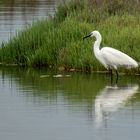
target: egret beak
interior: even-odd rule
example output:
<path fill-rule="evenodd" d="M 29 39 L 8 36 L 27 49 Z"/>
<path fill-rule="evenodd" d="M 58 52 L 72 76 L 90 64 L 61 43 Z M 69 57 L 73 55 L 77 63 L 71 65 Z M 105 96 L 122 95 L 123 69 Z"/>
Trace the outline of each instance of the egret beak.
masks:
<path fill-rule="evenodd" d="M 93 34 L 90 34 L 84 37 L 82 38 L 84 39 L 89 37 Z"/>

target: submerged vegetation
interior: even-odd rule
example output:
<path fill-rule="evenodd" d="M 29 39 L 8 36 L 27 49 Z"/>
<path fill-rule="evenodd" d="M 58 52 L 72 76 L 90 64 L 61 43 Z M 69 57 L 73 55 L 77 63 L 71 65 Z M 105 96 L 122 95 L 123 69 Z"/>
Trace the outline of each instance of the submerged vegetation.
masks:
<path fill-rule="evenodd" d="M 138 1 L 130 0 L 116 0 L 112 1 L 108 0 L 71 0 L 68 2 L 63 2 L 58 8 L 56 13 L 54 17 L 49 19 L 36 22 L 22 31 L 19 32 L 14 38 L 10 39 L 7 43 L 3 43 L 0 49 L 0 62 L 3 64 L 16 64 L 30 66 L 35 66 L 39 67 L 43 66 L 50 67 L 57 67 L 68 70 L 73 69 L 81 70 L 85 71 L 98 70 L 104 70 L 104 67 L 100 65 L 93 55 L 92 50 L 92 40 L 90 39 L 83 41 L 83 37 L 91 31 L 96 29 L 100 31 L 102 35 L 103 39 L 101 46 L 109 45 L 122 51 L 126 53 L 131 56 L 139 62 L 140 60 L 140 5 Z M 136 72 L 140 72 L 138 68 Z"/>

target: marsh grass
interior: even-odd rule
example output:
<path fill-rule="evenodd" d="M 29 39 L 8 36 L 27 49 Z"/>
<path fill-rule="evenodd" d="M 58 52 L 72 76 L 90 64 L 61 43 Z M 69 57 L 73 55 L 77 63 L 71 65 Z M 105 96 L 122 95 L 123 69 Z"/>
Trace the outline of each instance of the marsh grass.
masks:
<path fill-rule="evenodd" d="M 54 18 L 51 18 L 47 20 L 38 21 L 34 23 L 22 31 L 18 32 L 17 35 L 6 43 L 3 43 L 0 49 L 0 60 L 2 64 L 15 64 L 40 67 L 44 66 L 51 67 L 62 67 L 68 70 L 73 69 L 85 71 L 98 70 L 104 70 L 104 67 L 97 61 L 93 55 L 92 50 L 92 42 L 94 39 L 83 40 L 83 37 L 93 30 L 99 30 L 101 33 L 103 38 L 101 46 L 111 46 L 124 52 L 131 56 L 138 61 L 140 61 L 140 46 L 139 48 L 140 40 L 140 17 L 138 13 L 139 9 L 132 9 L 129 13 L 128 8 L 132 5 L 127 5 L 127 7 L 124 7 L 124 1 L 121 3 L 117 0 L 116 1 L 115 5 L 113 4 L 110 6 L 108 2 L 105 0 L 99 3 L 95 0 L 72 0 L 69 2 L 59 6 Z M 116 6 L 120 7 L 119 10 L 116 8 L 112 8 L 112 6 Z M 135 71 L 139 72 L 139 69 L 136 69 Z"/>

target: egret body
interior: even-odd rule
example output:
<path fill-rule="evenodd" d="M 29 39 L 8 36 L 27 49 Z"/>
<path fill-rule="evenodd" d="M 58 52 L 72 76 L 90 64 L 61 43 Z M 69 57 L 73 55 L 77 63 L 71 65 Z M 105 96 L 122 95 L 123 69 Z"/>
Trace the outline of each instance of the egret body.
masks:
<path fill-rule="evenodd" d="M 117 77 L 118 79 L 118 75 L 117 68 L 120 67 L 124 67 L 128 69 L 130 68 L 134 68 L 138 67 L 138 63 L 132 58 L 126 54 L 120 51 L 110 47 L 104 47 L 100 49 L 100 44 L 102 40 L 101 34 L 97 31 L 94 31 L 92 32 L 87 36 L 83 38 L 92 37 L 94 36 L 96 39 L 96 40 L 93 45 L 93 51 L 95 56 L 99 61 L 102 65 L 103 64 L 106 69 L 111 71 L 111 76 L 112 74 L 112 69 L 115 69 L 116 71 Z"/>

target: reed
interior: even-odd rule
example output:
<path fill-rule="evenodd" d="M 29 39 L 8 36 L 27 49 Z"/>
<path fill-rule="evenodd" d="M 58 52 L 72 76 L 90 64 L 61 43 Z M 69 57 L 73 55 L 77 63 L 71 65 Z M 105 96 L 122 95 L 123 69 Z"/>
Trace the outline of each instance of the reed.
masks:
<path fill-rule="evenodd" d="M 85 71 L 98 70 L 104 70 L 104 67 L 100 65 L 93 55 L 92 50 L 92 41 L 95 41 L 90 39 L 84 40 L 82 38 L 91 31 L 96 29 L 100 31 L 102 35 L 103 39 L 101 46 L 110 46 L 118 49 L 126 53 L 134 58 L 138 61 L 140 61 L 140 46 L 139 48 L 140 40 L 140 17 L 138 13 L 139 9 L 135 7 L 130 12 L 128 8 L 132 5 L 124 5 L 127 1 L 120 1 L 123 3 L 119 3 L 119 0 L 115 0 L 116 4 L 109 5 L 107 0 L 101 0 L 99 4 L 96 0 L 72 0 L 69 2 L 59 6 L 57 11 L 54 17 L 46 20 L 46 19 L 32 23 L 32 25 L 17 33 L 17 35 L 6 43 L 3 43 L 0 49 L 0 62 L 3 64 L 15 64 L 40 67 L 44 66 L 51 67 L 62 67 L 69 70 L 73 69 Z M 121 8 L 113 8 L 112 6 L 117 6 Z M 139 72 L 139 69 L 136 71 Z"/>

